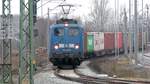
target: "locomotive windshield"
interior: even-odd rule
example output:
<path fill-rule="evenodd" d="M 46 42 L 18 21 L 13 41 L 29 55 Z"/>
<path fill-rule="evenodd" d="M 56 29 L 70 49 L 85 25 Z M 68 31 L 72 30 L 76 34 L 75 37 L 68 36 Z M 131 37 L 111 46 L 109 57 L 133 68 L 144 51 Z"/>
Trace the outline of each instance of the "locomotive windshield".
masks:
<path fill-rule="evenodd" d="M 55 28 L 54 31 L 55 36 L 63 36 L 64 34 L 64 29 L 60 28 Z"/>
<path fill-rule="evenodd" d="M 68 31 L 69 35 L 70 36 L 77 36 L 79 34 L 79 30 L 75 28 L 69 28 L 69 33 Z"/>

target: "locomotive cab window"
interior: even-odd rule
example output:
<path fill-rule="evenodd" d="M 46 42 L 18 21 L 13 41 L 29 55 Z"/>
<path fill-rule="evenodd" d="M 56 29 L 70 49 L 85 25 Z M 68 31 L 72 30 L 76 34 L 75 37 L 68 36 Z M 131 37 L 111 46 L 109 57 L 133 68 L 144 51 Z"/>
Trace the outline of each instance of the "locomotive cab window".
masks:
<path fill-rule="evenodd" d="M 55 28 L 54 31 L 54 35 L 57 36 L 63 36 L 64 34 L 64 29 L 59 28 Z"/>
<path fill-rule="evenodd" d="M 69 36 L 77 36 L 79 34 L 79 30 L 76 28 L 70 28 L 69 31 Z"/>

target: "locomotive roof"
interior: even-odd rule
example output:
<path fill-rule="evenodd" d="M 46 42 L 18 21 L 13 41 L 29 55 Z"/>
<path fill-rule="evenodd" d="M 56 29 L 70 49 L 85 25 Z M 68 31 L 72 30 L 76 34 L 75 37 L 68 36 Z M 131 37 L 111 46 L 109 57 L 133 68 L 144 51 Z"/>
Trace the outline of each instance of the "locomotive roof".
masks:
<path fill-rule="evenodd" d="M 65 26 L 65 24 L 52 24 L 54 25 L 49 26 L 53 28 L 58 27 L 78 27 L 82 28 L 84 27 L 80 24 L 68 24 L 68 26 Z"/>
<path fill-rule="evenodd" d="M 62 24 L 67 22 L 69 24 L 78 24 L 78 21 L 74 19 L 72 19 L 62 18 L 58 20 L 57 19 L 56 24 Z"/>

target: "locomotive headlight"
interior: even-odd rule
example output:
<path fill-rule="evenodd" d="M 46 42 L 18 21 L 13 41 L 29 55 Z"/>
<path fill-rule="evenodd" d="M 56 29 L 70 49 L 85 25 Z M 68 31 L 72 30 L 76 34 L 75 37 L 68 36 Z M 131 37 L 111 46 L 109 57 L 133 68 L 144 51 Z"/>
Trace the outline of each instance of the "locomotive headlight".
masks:
<path fill-rule="evenodd" d="M 60 47 L 57 45 L 55 45 L 54 48 L 57 49 Z"/>
<path fill-rule="evenodd" d="M 79 45 L 75 45 L 75 49 L 79 49 Z"/>
<path fill-rule="evenodd" d="M 63 25 L 67 27 L 69 25 L 66 23 Z"/>

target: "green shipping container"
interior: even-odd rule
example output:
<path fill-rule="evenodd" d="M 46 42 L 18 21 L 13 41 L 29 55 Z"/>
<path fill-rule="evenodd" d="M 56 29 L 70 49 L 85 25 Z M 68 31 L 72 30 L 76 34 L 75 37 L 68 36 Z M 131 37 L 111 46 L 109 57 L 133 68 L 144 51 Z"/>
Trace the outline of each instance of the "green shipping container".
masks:
<path fill-rule="evenodd" d="M 94 43 L 93 39 L 94 41 L 94 36 L 92 35 L 88 35 L 87 38 L 87 52 L 89 53 L 93 53 L 94 47 Z"/>

